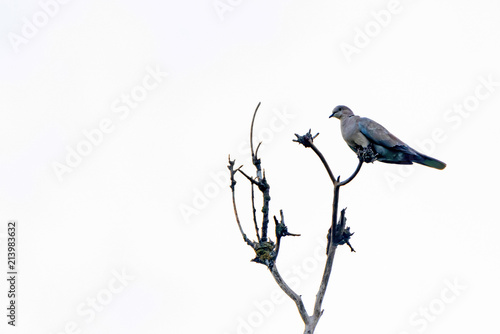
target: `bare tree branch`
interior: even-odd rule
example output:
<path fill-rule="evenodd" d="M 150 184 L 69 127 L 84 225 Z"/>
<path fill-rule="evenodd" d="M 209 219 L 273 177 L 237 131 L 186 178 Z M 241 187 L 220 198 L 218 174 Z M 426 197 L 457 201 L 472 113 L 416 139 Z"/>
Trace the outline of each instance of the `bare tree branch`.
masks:
<path fill-rule="evenodd" d="M 257 147 L 255 152 L 255 156 L 258 156 L 258 152 L 260 147 L 261 147 L 262 142 L 259 142 L 258 146 Z"/>
<path fill-rule="evenodd" d="M 255 202 L 254 195 L 254 183 L 251 183 L 251 191 L 252 213 L 257 239 L 259 242 L 261 239 L 259 233 L 259 228 L 257 223 L 256 214 Z"/>
<path fill-rule="evenodd" d="M 259 102 L 254 112 L 251 124 L 250 135 L 250 142 L 252 158 L 256 155 L 255 154 L 253 147 L 253 133 L 254 123 L 256 115 L 257 112 L 260 106 L 261 102 Z M 260 144 L 259 145 L 260 147 Z"/>
<path fill-rule="evenodd" d="M 253 143 L 253 135 L 254 123 L 258 109 L 259 109 L 261 103 L 259 102 L 254 112 L 252 119 L 250 133 L 250 142 L 252 158 L 252 161 L 255 166 L 257 170 L 257 178 L 260 182 L 262 179 L 262 174 L 261 169 L 260 158 L 259 160 L 255 151 L 254 152 Z M 257 152 L 260 146 L 260 142 L 257 148 Z"/>
<path fill-rule="evenodd" d="M 319 135 L 311 136 L 311 129 L 307 134 L 303 136 L 296 135 L 297 139 L 295 141 L 303 145 L 312 149 L 320 159 L 324 166 L 334 186 L 334 190 L 332 208 L 332 222 L 328 236 L 327 257 L 321 283 L 316 297 L 313 315 L 311 317 L 309 323 L 305 323 L 306 327 L 304 333 L 311 334 L 313 333 L 317 323 L 323 312 L 321 308 L 328 284 L 332 269 L 336 249 L 338 245 L 346 243 L 352 248 L 349 243 L 349 239 L 352 234 L 345 225 L 345 208 L 341 213 L 341 217 L 340 222 L 337 222 L 339 195 L 340 187 L 347 184 L 353 180 L 360 170 L 363 162 L 360 158 L 355 172 L 349 178 L 344 181 L 340 182 L 340 177 L 335 178 L 324 156 L 314 144 L 313 140 Z"/>
<path fill-rule="evenodd" d="M 362 167 L 363 161 L 361 157 L 358 157 L 358 164 L 356 169 L 352 175 L 350 177 L 343 181 L 338 184 L 339 186 L 343 186 L 347 184 L 353 180 L 357 175 Z"/>
<path fill-rule="evenodd" d="M 314 138 L 315 138 L 320 134 L 318 133 L 314 136 L 311 135 L 311 130 L 308 130 L 310 131 L 303 136 L 300 136 L 297 134 L 294 135 L 298 138 L 296 139 L 292 140 L 312 149 L 318 156 L 323 164 L 330 178 L 334 185 L 338 182 L 335 178 L 326 160 L 323 155 L 316 147 L 313 142 Z"/>
<path fill-rule="evenodd" d="M 233 208 L 236 220 L 240 231 L 245 242 L 250 246 L 255 249 L 255 243 L 249 239 L 248 238 L 244 232 L 241 225 L 236 205 L 235 194 L 235 188 L 236 182 L 234 178 L 234 174 L 243 166 L 241 166 L 235 170 L 234 169 L 235 160 L 231 161 L 230 156 L 228 157 L 229 163 L 228 168 L 230 171 L 230 175 L 231 183 L 230 187 L 232 191 L 232 196 Z"/>
<path fill-rule="evenodd" d="M 288 229 L 284 221 L 284 217 L 283 210 L 280 210 L 280 222 L 278 222 L 278 220 L 275 215 L 274 217 L 275 225 L 275 233 L 277 240 L 275 252 L 275 257 L 277 257 L 278 256 L 281 243 L 281 238 L 287 236 L 300 236 L 300 234 L 295 234 L 288 232 Z"/>
<path fill-rule="evenodd" d="M 313 315 L 309 325 L 309 329 L 306 323 L 306 331 L 303 333 L 308 333 L 308 328 L 313 334 L 315 327 L 323 313 L 322 305 L 332 270 L 333 262 L 335 254 L 336 246 L 335 247 L 331 247 L 326 261 L 324 270 L 320 286 L 317 293 L 315 302 Z"/>
<path fill-rule="evenodd" d="M 300 295 L 293 291 L 280 274 L 276 265 L 277 258 L 279 254 L 282 238 L 286 236 L 299 236 L 300 234 L 289 233 L 285 223 L 283 210 L 280 210 L 280 220 L 274 215 L 276 244 L 267 237 L 269 220 L 270 188 L 266 178 L 265 172 L 262 168 L 258 153 L 261 143 L 259 143 L 255 152 L 253 145 L 253 132 L 255 119 L 260 103 L 256 107 L 252 120 L 250 132 L 250 142 L 252 157 L 252 162 L 256 169 L 256 177 L 252 177 L 246 174 L 241 168 L 234 169 L 235 162 L 229 159 L 228 169 L 230 170 L 233 207 L 239 229 L 245 242 L 254 249 L 256 256 L 252 261 L 266 265 L 279 286 L 295 303 L 305 326 L 304 334 L 313 334 L 317 324 L 323 313 L 322 306 L 332 269 L 335 253 L 338 245 L 347 244 L 352 248 L 348 239 L 353 235 L 346 226 L 345 209 L 340 212 L 340 220 L 337 221 L 338 212 L 339 194 L 340 187 L 345 185 L 352 181 L 360 171 L 363 161 L 360 157 L 356 171 L 344 181 L 340 182 L 340 177 L 335 177 L 323 155 L 313 142 L 319 133 L 313 136 L 310 131 L 302 136 L 297 135 L 295 141 L 313 150 L 323 164 L 333 184 L 332 221 L 328 236 L 327 257 L 321 282 L 316 296 L 313 313 L 311 317 L 307 312 Z M 248 239 L 242 228 L 236 207 L 235 192 L 236 181 L 234 176 L 239 171 L 251 184 L 252 215 L 257 238 L 257 242 Z M 262 223 L 260 233 L 256 215 L 254 186 L 257 186 L 263 197 L 262 214 Z"/>
<path fill-rule="evenodd" d="M 270 187 L 266 180 L 265 173 L 264 175 L 260 182 L 259 189 L 261 190 L 263 198 L 263 204 L 262 211 L 263 215 L 262 224 L 262 231 L 261 238 L 264 242 L 265 241 L 267 240 L 267 236 L 269 220 L 269 204 L 271 199 L 270 194 Z"/>
<path fill-rule="evenodd" d="M 306 324 L 311 320 L 306 310 L 302 300 L 300 296 L 291 289 L 283 279 L 279 273 L 275 263 L 270 269 L 273 276 L 275 280 L 279 286 L 295 303 L 297 307 L 301 317 L 304 323 Z"/>
<path fill-rule="evenodd" d="M 254 112 L 252 119 L 250 133 L 250 142 L 252 157 L 252 162 L 256 169 L 257 180 L 250 179 L 247 175 L 243 173 L 251 182 L 258 186 L 259 190 L 262 192 L 263 200 L 263 204 L 262 211 L 263 215 L 261 232 L 261 236 L 259 240 L 267 241 L 267 236 L 269 220 L 269 205 L 270 199 L 269 189 L 270 187 L 265 177 L 265 171 L 263 174 L 261 167 L 261 160 L 258 158 L 257 153 L 261 145 L 261 143 L 258 144 L 256 152 L 254 151 L 253 140 L 254 123 L 255 121 L 256 115 L 261 103 L 259 102 Z"/>

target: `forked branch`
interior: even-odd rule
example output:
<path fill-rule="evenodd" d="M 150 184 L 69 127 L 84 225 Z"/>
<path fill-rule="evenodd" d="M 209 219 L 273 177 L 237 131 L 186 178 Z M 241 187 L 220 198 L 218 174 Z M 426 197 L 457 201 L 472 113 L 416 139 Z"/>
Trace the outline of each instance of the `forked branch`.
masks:
<path fill-rule="evenodd" d="M 352 235 L 349 227 L 346 227 L 345 209 L 342 209 L 340 221 L 337 221 L 340 188 L 353 180 L 359 172 L 364 161 L 360 158 L 356 169 L 352 175 L 344 181 L 340 181 L 340 176 L 336 178 L 333 174 L 324 156 L 314 144 L 313 141 L 319 134 L 312 136 L 310 129 L 306 134 L 302 136 L 295 134 L 297 138 L 293 140 L 305 146 L 307 148 L 311 148 L 319 158 L 323 164 L 333 184 L 332 222 L 328 234 L 327 258 L 321 282 L 316 297 L 313 315 L 311 316 L 310 320 L 306 325 L 305 333 L 312 334 L 323 312 L 321 308 L 331 274 L 335 253 L 337 246 L 347 243 L 353 252 L 354 250 L 348 241 Z"/>

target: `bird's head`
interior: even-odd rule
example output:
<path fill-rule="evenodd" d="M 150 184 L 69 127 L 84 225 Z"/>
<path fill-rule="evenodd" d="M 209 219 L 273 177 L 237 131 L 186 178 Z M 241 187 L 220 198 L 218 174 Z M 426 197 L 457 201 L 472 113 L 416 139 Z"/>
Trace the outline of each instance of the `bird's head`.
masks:
<path fill-rule="evenodd" d="M 329 118 L 334 117 L 340 119 L 344 116 L 345 117 L 354 115 L 353 114 L 353 113 L 347 106 L 341 105 L 339 105 L 334 108 L 332 113 L 329 117 Z"/>

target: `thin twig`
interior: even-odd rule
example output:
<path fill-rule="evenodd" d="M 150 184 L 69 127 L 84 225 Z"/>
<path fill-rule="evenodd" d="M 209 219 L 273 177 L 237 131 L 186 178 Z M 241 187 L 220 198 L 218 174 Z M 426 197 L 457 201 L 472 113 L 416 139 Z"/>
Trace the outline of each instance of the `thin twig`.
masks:
<path fill-rule="evenodd" d="M 257 170 L 257 178 L 260 182 L 262 178 L 261 166 L 260 165 L 260 158 L 259 160 L 255 151 L 254 152 L 253 143 L 253 135 L 254 123 L 258 109 L 259 109 L 261 103 L 259 102 L 254 112 L 252 119 L 250 133 L 250 142 L 252 158 L 252 161 L 255 166 Z M 260 145 L 260 143 L 257 148 L 257 152 Z"/>
<path fill-rule="evenodd" d="M 362 159 L 358 157 L 358 164 L 356 169 L 352 175 L 350 177 L 343 181 L 338 184 L 339 186 L 343 186 L 347 184 L 353 180 L 357 175 L 362 167 L 363 161 Z"/>
<path fill-rule="evenodd" d="M 267 231 L 269 220 L 269 208 L 270 196 L 269 191 L 270 187 L 265 177 L 265 172 L 262 180 L 256 180 L 252 178 L 240 169 L 238 171 L 246 177 L 251 183 L 256 185 L 262 193 L 263 197 L 263 205 L 262 209 L 263 217 L 261 233 L 261 237 L 258 241 L 267 241 Z"/>
<path fill-rule="evenodd" d="M 258 152 L 260 147 L 261 147 L 262 142 L 259 142 L 258 146 L 257 147 L 255 152 L 255 156 L 258 156 Z"/>
<path fill-rule="evenodd" d="M 257 112 L 260 106 L 261 102 L 259 102 L 254 112 L 251 124 L 250 135 L 250 142 L 252 157 L 252 159 L 255 155 L 253 147 L 253 131 L 254 123 L 256 115 Z"/>
<path fill-rule="evenodd" d="M 261 237 L 258 241 L 267 241 L 267 233 L 269 221 L 269 204 L 270 200 L 269 189 L 270 188 L 265 177 L 265 171 L 263 174 L 261 167 L 261 162 L 257 155 L 256 151 L 254 151 L 253 140 L 253 136 L 254 124 L 257 112 L 259 108 L 261 103 L 259 102 L 254 112 L 252 119 L 250 133 L 250 142 L 252 157 L 252 162 L 256 169 L 257 180 L 253 180 L 243 173 L 251 182 L 258 186 L 259 190 L 262 192 L 263 200 L 263 204 L 262 211 L 263 215 L 261 233 Z M 260 147 L 261 143 L 258 144 L 257 152 Z"/>
<path fill-rule="evenodd" d="M 263 205 L 262 210 L 263 216 L 262 221 L 261 238 L 263 241 L 267 241 L 267 236 L 269 220 L 269 203 L 271 199 L 270 194 L 270 187 L 266 180 L 265 173 L 264 174 L 264 175 L 260 182 L 259 188 L 262 192 L 263 200 Z"/>
<path fill-rule="evenodd" d="M 277 240 L 275 250 L 275 257 L 276 259 L 279 254 L 279 253 L 281 242 L 281 236 L 280 236 L 278 231 L 280 224 L 277 219 L 275 215 L 274 218 L 273 216 L 275 223 L 276 238 Z"/>
<path fill-rule="evenodd" d="M 246 177 L 251 183 L 256 185 L 259 186 L 259 182 L 255 180 L 240 169 L 238 167 L 238 170 L 236 171 L 238 171 Z"/>
<path fill-rule="evenodd" d="M 331 180 L 334 185 L 335 186 L 338 182 L 334 176 L 332 171 L 323 155 L 317 148 L 314 144 L 313 141 L 319 134 L 318 132 L 315 136 L 312 136 L 311 131 L 310 129 L 309 132 L 305 134 L 307 135 L 301 136 L 297 134 L 294 135 L 298 138 L 293 140 L 293 141 L 298 142 L 306 147 L 310 147 L 318 156 L 323 164 Z"/>
<path fill-rule="evenodd" d="M 229 169 L 230 171 L 231 183 L 230 187 L 232 192 L 232 195 L 233 209 L 237 223 L 238 226 L 241 234 L 245 242 L 250 246 L 255 249 L 255 243 L 249 239 L 248 238 L 244 232 L 241 225 L 236 205 L 235 194 L 235 189 L 236 181 L 234 178 L 234 174 L 238 171 L 242 171 L 239 169 L 243 166 L 241 166 L 235 170 L 234 171 L 234 166 L 235 160 L 231 161 L 229 156 L 228 160 L 229 160 L 228 170 Z"/>
<path fill-rule="evenodd" d="M 343 233 L 346 226 L 346 223 L 347 219 L 345 218 L 345 214 L 346 208 L 345 208 L 341 210 L 341 212 L 339 222 L 337 227 L 336 236 L 337 237 L 341 237 Z"/>
<path fill-rule="evenodd" d="M 330 178 L 334 185 L 334 186 L 337 184 L 338 180 L 336 180 L 327 162 L 322 153 L 318 150 L 314 144 L 312 144 L 311 147 L 313 150 L 318 156 L 322 162 Z"/>
<path fill-rule="evenodd" d="M 281 242 L 281 238 L 287 236 L 300 236 L 300 234 L 296 234 L 288 232 L 288 229 L 285 223 L 284 218 L 283 210 L 280 210 L 280 220 L 278 223 L 278 219 L 274 215 L 275 227 L 275 233 L 277 241 L 275 251 L 275 259 L 276 259 L 279 253 Z"/>
<path fill-rule="evenodd" d="M 254 183 L 251 183 L 251 194 L 252 210 L 254 225 L 256 233 L 257 239 L 259 241 L 260 241 L 259 230 L 256 218 L 256 212 L 254 196 Z"/>

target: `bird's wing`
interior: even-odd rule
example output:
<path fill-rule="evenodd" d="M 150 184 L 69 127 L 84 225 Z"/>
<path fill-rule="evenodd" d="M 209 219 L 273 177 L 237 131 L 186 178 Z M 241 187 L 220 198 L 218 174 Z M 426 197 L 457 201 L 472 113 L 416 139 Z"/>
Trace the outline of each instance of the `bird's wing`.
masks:
<path fill-rule="evenodd" d="M 385 128 L 381 125 L 374 121 L 368 118 L 360 117 L 358 122 L 358 126 L 361 133 L 369 139 L 372 143 L 383 146 L 388 148 L 392 148 L 397 146 L 408 147 L 405 143 L 392 134 Z"/>

